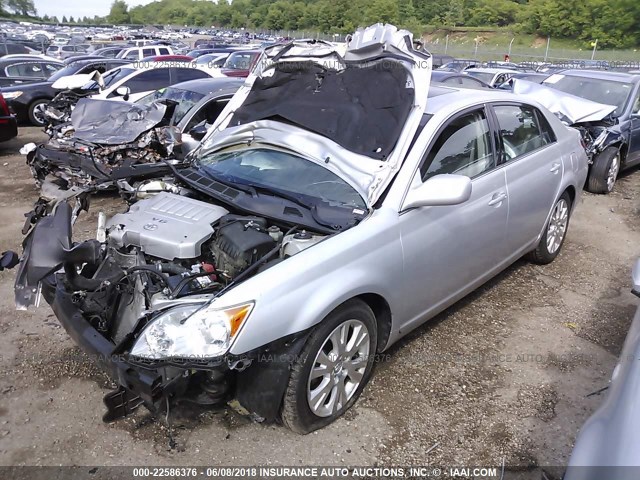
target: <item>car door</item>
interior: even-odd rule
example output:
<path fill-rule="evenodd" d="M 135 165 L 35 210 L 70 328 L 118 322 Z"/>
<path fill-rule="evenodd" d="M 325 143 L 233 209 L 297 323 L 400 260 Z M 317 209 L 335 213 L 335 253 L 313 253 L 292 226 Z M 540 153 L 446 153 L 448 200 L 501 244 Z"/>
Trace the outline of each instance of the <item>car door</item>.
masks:
<path fill-rule="evenodd" d="M 636 92 L 632 107 L 629 129 L 630 127 L 629 144 L 626 159 L 626 165 L 632 165 L 640 162 L 640 87 L 637 87 L 638 91 Z"/>
<path fill-rule="evenodd" d="M 400 329 L 410 329 L 428 316 L 444 308 L 503 268 L 508 211 L 508 200 L 504 170 L 496 165 L 495 136 L 491 134 L 486 111 L 484 107 L 463 112 L 451 119 L 439 130 L 425 155 L 421 166 L 414 179 L 414 186 L 436 174 L 455 174 L 469 176 L 472 180 L 472 192 L 469 200 L 459 205 L 426 207 L 409 210 L 400 214 L 399 225 L 404 261 L 404 275 L 398 285 L 406 299 L 404 317 L 411 318 Z"/>
<path fill-rule="evenodd" d="M 498 149 L 501 163 L 505 171 L 509 201 L 509 213 L 506 243 L 509 257 L 519 256 L 527 252 L 535 243 L 544 226 L 561 187 L 564 165 L 564 161 L 571 161 L 563 153 L 556 140 L 555 134 L 541 111 L 534 107 L 519 103 L 505 104 L 491 105 L 499 135 Z"/>
<path fill-rule="evenodd" d="M 5 67 L 5 76 L 3 86 L 7 86 L 44 80 L 44 75 L 42 67 L 39 62 L 19 62 Z"/>

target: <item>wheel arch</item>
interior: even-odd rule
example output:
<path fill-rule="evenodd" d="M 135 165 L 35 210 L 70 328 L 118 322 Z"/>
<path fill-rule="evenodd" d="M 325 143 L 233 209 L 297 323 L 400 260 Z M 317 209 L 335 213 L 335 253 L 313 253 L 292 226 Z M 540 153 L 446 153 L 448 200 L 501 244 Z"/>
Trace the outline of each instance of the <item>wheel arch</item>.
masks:
<path fill-rule="evenodd" d="M 392 323 L 392 315 L 390 305 L 383 296 L 375 293 L 363 293 L 352 298 L 362 301 L 370 307 L 374 314 L 378 329 L 378 333 L 376 351 L 380 352 L 385 349 L 390 336 Z"/>

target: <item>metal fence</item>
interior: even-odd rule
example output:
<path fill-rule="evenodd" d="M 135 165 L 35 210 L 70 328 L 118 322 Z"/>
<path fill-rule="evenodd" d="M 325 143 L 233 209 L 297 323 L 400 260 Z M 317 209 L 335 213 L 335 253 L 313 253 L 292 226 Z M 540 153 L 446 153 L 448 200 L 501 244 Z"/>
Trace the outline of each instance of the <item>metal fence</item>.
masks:
<path fill-rule="evenodd" d="M 538 47 L 513 45 L 513 41 L 506 43 L 494 43 L 468 42 L 463 44 L 450 42 L 446 39 L 442 41 L 425 43 L 425 49 L 433 53 L 450 55 L 454 57 L 479 60 L 503 60 L 507 54 L 513 62 L 535 61 L 551 62 L 562 62 L 580 60 L 636 63 L 640 64 L 640 52 L 633 50 L 598 50 L 597 45 L 592 49 L 582 49 L 555 48 L 553 38 L 549 38 Z"/>

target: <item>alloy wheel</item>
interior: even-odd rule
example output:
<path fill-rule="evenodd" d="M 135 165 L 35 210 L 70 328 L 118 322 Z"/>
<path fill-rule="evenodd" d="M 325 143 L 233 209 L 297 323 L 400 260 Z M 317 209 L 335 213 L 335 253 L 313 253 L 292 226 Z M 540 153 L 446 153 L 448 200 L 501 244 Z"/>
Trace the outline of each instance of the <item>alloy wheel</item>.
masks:
<path fill-rule="evenodd" d="M 369 332 L 365 324 L 358 320 L 353 319 L 344 322 L 336 327 L 328 336 L 323 343 L 316 356 L 308 378 L 307 387 L 307 398 L 310 409 L 314 414 L 320 417 L 327 417 L 335 414 L 348 403 L 355 393 L 363 378 L 367 365 L 370 341 Z"/>
<path fill-rule="evenodd" d="M 606 183 L 607 181 L 607 188 L 610 193 L 612 191 L 620 169 L 620 155 L 618 152 L 612 160 L 607 176 Z"/>
<path fill-rule="evenodd" d="M 568 224 L 569 214 L 569 207 L 567 202 L 563 197 L 556 203 L 551 216 L 547 232 L 547 249 L 550 254 L 554 254 L 560 247 L 565 236 Z"/>

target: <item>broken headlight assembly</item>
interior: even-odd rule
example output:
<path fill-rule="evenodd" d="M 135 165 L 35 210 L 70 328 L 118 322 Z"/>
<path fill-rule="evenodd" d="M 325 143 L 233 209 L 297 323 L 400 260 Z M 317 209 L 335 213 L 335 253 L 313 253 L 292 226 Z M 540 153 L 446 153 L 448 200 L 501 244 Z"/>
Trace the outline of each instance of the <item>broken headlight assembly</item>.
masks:
<path fill-rule="evenodd" d="M 250 314 L 254 304 L 250 302 L 242 305 L 220 309 L 209 303 L 202 308 L 200 304 L 192 304 L 173 307 L 160 314 L 147 325 L 135 343 L 131 351 L 131 356 L 154 360 L 164 360 L 173 358 L 186 359 L 205 359 L 221 356 L 229 350 L 231 343 Z"/>

